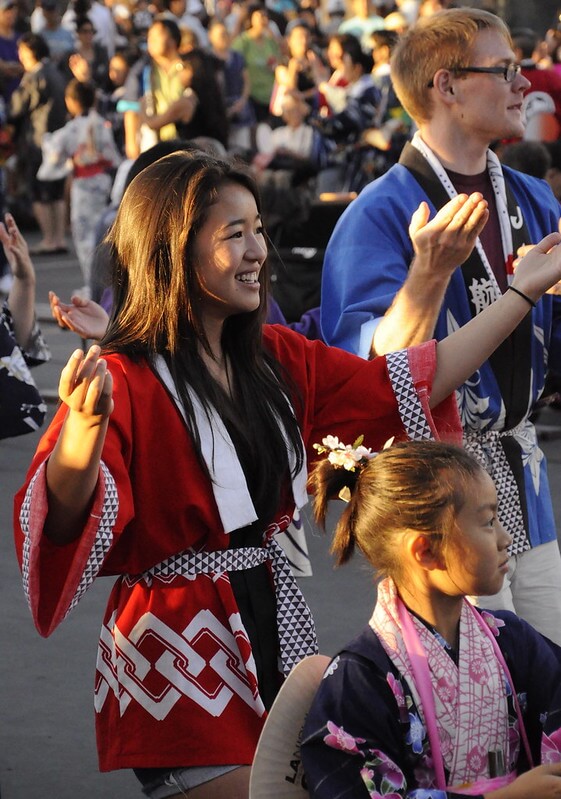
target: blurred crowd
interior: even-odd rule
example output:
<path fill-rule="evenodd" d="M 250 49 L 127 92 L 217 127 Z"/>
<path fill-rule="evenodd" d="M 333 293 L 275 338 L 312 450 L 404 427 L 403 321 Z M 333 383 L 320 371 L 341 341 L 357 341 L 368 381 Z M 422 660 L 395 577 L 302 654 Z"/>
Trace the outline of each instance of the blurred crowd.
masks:
<path fill-rule="evenodd" d="M 397 41 L 418 19 L 458 4 L 447 0 L 156 0 L 19 0 L 0 0 L 0 212 L 10 212 L 22 229 L 38 226 L 41 236 L 31 256 L 54 256 L 68 252 L 70 234 L 83 278 L 75 302 L 102 301 L 108 280 L 107 256 L 98 247 L 113 220 L 135 159 L 147 152 L 149 160 L 188 142 L 217 155 L 234 154 L 250 164 L 261 190 L 265 223 L 270 238 L 275 320 L 297 323 L 308 337 L 319 336 L 320 283 L 325 249 L 336 219 L 362 188 L 396 164 L 416 125 L 401 106 L 392 85 L 391 56 Z M 504 164 L 548 181 L 556 197 L 561 200 L 561 23 L 543 19 L 543 32 L 512 27 L 516 58 L 531 86 L 525 97 L 526 128 L 523 140 L 498 141 L 493 146 Z M 8 259 L 0 247 L 0 298 L 7 298 L 16 281 Z M 489 0 L 488 11 L 501 11 Z"/>
<path fill-rule="evenodd" d="M 0 129 L 1 203 L 21 224 L 37 224 L 42 235 L 34 254 L 58 254 L 66 252 L 68 222 L 83 276 L 82 296 L 100 299 L 100 279 L 91 271 L 99 223 L 108 207 L 117 207 L 130 165 L 143 152 L 162 140 L 194 140 L 217 154 L 234 153 L 252 166 L 261 188 L 268 231 L 275 244 L 307 244 L 293 232 L 308 222 L 314 202 L 336 200 L 343 204 L 396 163 L 414 127 L 392 89 L 390 58 L 398 37 L 418 19 L 454 4 L 443 0 L 267 0 L 262 4 L 247 0 L 106 0 L 36 0 L 35 8 L 21 0 L 0 0 Z M 508 163 L 551 180 L 554 187 L 560 181 L 561 157 L 557 140 L 561 131 L 561 33 L 554 21 L 544 37 L 529 29 L 513 30 L 517 57 L 532 85 L 526 97 L 527 143 L 501 142 L 497 147 Z M 0 264 L 0 293 L 8 294 L 12 278 L 7 263 Z"/>

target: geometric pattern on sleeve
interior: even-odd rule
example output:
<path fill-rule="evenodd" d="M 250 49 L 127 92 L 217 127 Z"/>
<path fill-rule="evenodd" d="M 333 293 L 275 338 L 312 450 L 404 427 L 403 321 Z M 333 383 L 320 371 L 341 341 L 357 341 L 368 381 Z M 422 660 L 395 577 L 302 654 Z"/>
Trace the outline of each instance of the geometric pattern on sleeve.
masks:
<path fill-rule="evenodd" d="M 105 557 L 113 542 L 113 530 L 119 507 L 119 502 L 116 484 L 108 468 L 102 461 L 100 465 L 104 478 L 104 492 L 103 503 L 96 536 L 76 592 L 65 615 L 65 618 L 78 603 L 84 594 L 94 582 L 103 564 Z"/>
<path fill-rule="evenodd" d="M 434 438 L 433 434 L 426 418 L 424 410 L 413 382 L 409 365 L 407 350 L 401 350 L 386 355 L 386 363 L 389 376 L 398 405 L 398 409 L 405 429 L 410 440 L 429 439 Z"/>

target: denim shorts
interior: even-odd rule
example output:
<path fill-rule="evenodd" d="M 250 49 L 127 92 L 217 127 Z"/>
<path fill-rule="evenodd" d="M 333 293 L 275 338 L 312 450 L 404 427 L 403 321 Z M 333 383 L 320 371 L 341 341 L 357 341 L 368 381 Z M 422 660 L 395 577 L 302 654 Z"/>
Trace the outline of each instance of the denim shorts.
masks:
<path fill-rule="evenodd" d="M 236 765 L 230 766 L 210 766 L 179 768 L 169 770 L 161 769 L 161 773 L 154 778 L 153 773 L 148 781 L 144 781 L 142 770 L 135 770 L 135 774 L 142 784 L 142 791 L 150 799 L 163 799 L 183 793 L 187 794 L 189 790 L 240 767 Z"/>

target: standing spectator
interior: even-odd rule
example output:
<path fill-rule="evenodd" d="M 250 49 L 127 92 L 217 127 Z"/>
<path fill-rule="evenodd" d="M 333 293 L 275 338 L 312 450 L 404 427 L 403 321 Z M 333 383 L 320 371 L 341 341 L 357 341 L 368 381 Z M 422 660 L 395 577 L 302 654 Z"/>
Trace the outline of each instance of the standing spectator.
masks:
<path fill-rule="evenodd" d="M 99 89 L 106 90 L 108 85 L 109 59 L 106 47 L 94 39 L 96 31 L 93 23 L 88 16 L 77 17 L 75 22 L 77 42 L 76 50 L 69 58 L 69 68 L 76 79 L 82 82 L 92 82 Z"/>
<path fill-rule="evenodd" d="M 4 103 L 8 103 L 12 93 L 19 83 L 23 73 L 23 69 L 18 57 L 18 41 L 19 37 L 15 30 L 15 25 L 17 17 L 17 6 L 15 0 L 0 0 L 0 93 Z"/>
<path fill-rule="evenodd" d="M 67 63 L 69 54 L 75 49 L 75 40 L 73 34 L 66 28 L 62 26 L 60 13 L 57 0 L 41 0 L 41 8 L 44 20 L 44 25 L 41 30 L 41 34 L 48 46 L 51 60 L 66 76 L 67 73 Z"/>
<path fill-rule="evenodd" d="M 64 93 L 65 82 L 59 71 L 50 61 L 48 47 L 41 35 L 29 33 L 22 36 L 18 44 L 18 54 L 24 70 L 24 75 L 20 84 L 12 95 L 9 110 L 9 122 L 14 125 L 19 164 L 25 180 L 26 189 L 31 196 L 33 211 L 41 231 L 42 238 L 35 252 L 43 254 L 54 254 L 66 251 L 65 235 L 66 221 L 66 211 L 64 197 L 65 177 L 45 183 L 36 177 L 41 163 L 41 147 L 44 134 L 62 127 L 66 120 Z"/>
<path fill-rule="evenodd" d="M 328 342 L 369 357 L 446 335 L 494 305 L 512 284 L 514 260 L 521 245 L 537 242 L 544 234 L 558 229 L 560 207 L 546 183 L 502 166 L 489 146 L 494 139 L 523 137 L 523 95 L 529 85 L 515 62 L 510 33 L 498 16 L 472 9 L 453 9 L 421 19 L 398 43 L 392 61 L 392 78 L 400 101 L 420 129 L 398 164 L 362 192 L 342 216 L 327 248 L 322 282 L 322 328 Z M 458 396 L 466 446 L 488 468 L 499 490 L 498 518 L 513 538 L 509 570 L 501 593 L 481 600 L 485 607 L 512 609 L 555 642 L 561 643 L 561 561 L 544 457 L 529 415 L 542 392 L 548 368 L 561 371 L 561 299 L 547 294 L 538 304 L 528 303 L 526 318 L 502 347 L 461 387 Z"/>
<path fill-rule="evenodd" d="M 234 40 L 232 47 L 243 55 L 248 70 L 250 87 L 250 96 L 257 122 L 267 121 L 269 117 L 269 109 L 275 78 L 275 70 L 281 59 L 281 50 L 278 42 L 270 29 L 267 9 L 261 5 L 250 5 L 248 9 L 249 27 Z"/>
<path fill-rule="evenodd" d="M 62 24 L 74 33 L 76 29 L 76 22 L 77 18 L 87 16 L 91 21 L 94 27 L 95 33 L 95 41 L 100 43 L 105 49 L 110 57 L 114 54 L 115 50 L 116 32 L 116 27 L 111 10 L 102 3 L 97 0 L 74 0 L 63 15 Z"/>
<path fill-rule="evenodd" d="M 95 242 L 95 232 L 96 226 L 108 202 L 112 181 L 110 173 L 116 168 L 121 159 L 116 147 L 110 127 L 94 108 L 96 96 L 94 85 L 73 79 L 66 88 L 65 99 L 68 111 L 72 118 L 66 125 L 52 133 L 45 133 L 43 143 L 43 163 L 38 176 L 46 178 L 51 168 L 60 168 L 71 159 L 73 167 L 70 195 L 70 213 L 73 241 L 84 280 L 83 296 L 90 298 L 90 274 Z"/>

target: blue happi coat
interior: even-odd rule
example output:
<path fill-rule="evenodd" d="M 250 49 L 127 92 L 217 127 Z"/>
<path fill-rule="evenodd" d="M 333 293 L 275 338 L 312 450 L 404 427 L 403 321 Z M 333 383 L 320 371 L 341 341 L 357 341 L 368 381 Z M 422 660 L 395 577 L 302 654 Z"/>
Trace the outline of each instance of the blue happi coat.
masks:
<path fill-rule="evenodd" d="M 561 299 L 546 294 L 528 318 L 526 343 L 522 354 L 518 339 L 512 339 L 501 352 L 499 360 L 511 367 L 510 390 L 500 388 L 496 373 L 488 360 L 458 391 L 458 402 L 467 446 L 489 470 L 497 484 L 501 522 L 514 537 L 513 553 L 556 539 L 556 534 L 544 455 L 537 443 L 535 429 L 528 419 L 542 392 L 548 367 L 559 373 L 561 366 Z M 327 342 L 367 357 L 375 328 L 405 281 L 414 253 L 408 230 L 412 214 L 423 200 L 429 202 L 432 218 L 437 210 L 408 168 L 399 164 L 366 188 L 340 218 L 327 248 L 323 272 L 321 321 L 323 334 Z M 529 239 L 526 243 L 538 243 L 545 235 L 558 230 L 560 206 L 545 182 L 504 167 L 506 185 L 525 224 Z M 433 336 L 440 340 L 465 323 L 496 298 L 485 278 L 472 282 L 469 294 L 463 269 L 457 269 L 451 278 Z"/>

